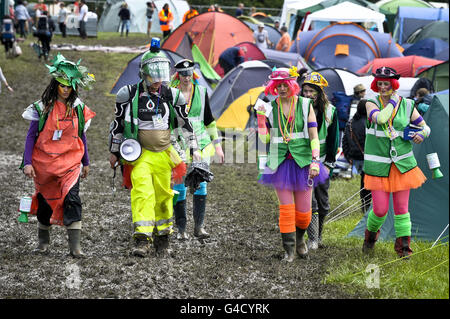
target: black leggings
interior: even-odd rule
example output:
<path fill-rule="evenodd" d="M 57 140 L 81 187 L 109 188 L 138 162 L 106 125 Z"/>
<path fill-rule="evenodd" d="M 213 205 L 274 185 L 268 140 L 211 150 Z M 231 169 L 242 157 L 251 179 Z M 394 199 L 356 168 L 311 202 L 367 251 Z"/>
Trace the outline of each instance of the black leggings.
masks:
<path fill-rule="evenodd" d="M 82 205 L 81 200 L 79 196 L 79 178 L 77 182 L 69 191 L 64 200 L 63 209 L 64 210 L 63 217 L 63 224 L 67 226 L 76 221 L 81 221 Z M 51 208 L 43 196 L 39 192 L 37 195 L 38 203 L 37 218 L 40 223 L 47 226 L 50 226 L 50 219 L 53 212 Z"/>

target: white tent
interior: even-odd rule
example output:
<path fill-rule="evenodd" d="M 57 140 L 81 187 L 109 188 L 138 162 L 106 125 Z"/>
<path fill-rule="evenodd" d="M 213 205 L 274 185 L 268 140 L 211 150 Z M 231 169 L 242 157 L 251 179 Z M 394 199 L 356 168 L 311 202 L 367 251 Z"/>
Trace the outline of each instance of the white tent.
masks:
<path fill-rule="evenodd" d="M 343 2 L 336 5 L 313 13 L 307 16 L 303 29 L 304 30 L 308 30 L 311 25 L 315 29 L 320 29 L 330 22 L 339 22 L 374 23 L 379 33 L 380 32 L 384 32 L 383 23 L 385 19 L 385 15 L 383 14 L 367 8 L 350 2 Z"/>
<path fill-rule="evenodd" d="M 323 1 L 324 0 L 285 0 L 283 4 L 281 15 L 280 24 L 281 27 L 284 23 L 288 28 L 290 24 L 290 19 L 291 15 L 295 15 L 297 14 L 297 10 L 300 10 L 308 7 L 313 6 Z"/>
<path fill-rule="evenodd" d="M 99 31 L 106 32 L 115 32 L 119 31 L 120 24 L 120 20 L 118 13 L 123 3 L 126 2 L 131 14 L 130 32 L 135 33 L 147 33 L 146 7 L 147 8 L 145 0 L 121 0 L 113 1 L 115 0 L 105 3 L 105 9 L 100 19 L 98 27 Z M 187 2 L 183 0 L 155 0 L 154 2 L 157 8 L 153 13 L 152 22 L 151 33 L 161 33 L 158 14 L 166 2 L 167 3 L 174 16 L 173 25 L 174 29 L 181 25 L 184 14 L 190 8 Z"/>

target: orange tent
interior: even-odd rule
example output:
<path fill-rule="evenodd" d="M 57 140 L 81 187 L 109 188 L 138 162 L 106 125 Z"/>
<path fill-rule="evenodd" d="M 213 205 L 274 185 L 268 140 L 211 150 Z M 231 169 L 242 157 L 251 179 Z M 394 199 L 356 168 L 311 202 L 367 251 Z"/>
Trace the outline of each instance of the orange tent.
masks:
<path fill-rule="evenodd" d="M 414 77 L 421 72 L 433 66 L 443 62 L 443 61 L 428 58 L 420 56 L 411 55 L 411 56 L 398 57 L 390 58 L 377 58 L 371 61 L 363 67 L 356 72 L 359 74 L 372 74 L 378 68 L 384 66 L 390 67 L 394 69 L 403 77 Z"/>
<path fill-rule="evenodd" d="M 200 50 L 210 65 L 214 67 L 218 62 L 220 54 L 226 49 L 242 42 L 250 42 L 254 43 L 253 32 L 244 22 L 228 14 L 220 12 L 205 12 L 194 17 L 182 24 L 170 34 L 163 44 L 161 48 L 176 52 L 184 37 L 185 33 L 187 33 Z"/>

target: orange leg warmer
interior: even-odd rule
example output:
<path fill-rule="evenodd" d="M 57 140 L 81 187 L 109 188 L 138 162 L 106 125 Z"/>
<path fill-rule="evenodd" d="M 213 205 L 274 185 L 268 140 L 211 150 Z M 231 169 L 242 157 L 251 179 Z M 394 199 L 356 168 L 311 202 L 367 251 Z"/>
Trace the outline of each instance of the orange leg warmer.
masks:
<path fill-rule="evenodd" d="M 286 204 L 284 205 L 280 204 L 279 207 L 279 224 L 280 232 L 283 233 L 291 233 L 296 231 L 295 228 L 295 204 Z"/>
<path fill-rule="evenodd" d="M 295 226 L 301 229 L 307 229 L 311 221 L 312 211 L 311 213 L 311 210 L 307 212 L 303 212 L 295 211 Z"/>

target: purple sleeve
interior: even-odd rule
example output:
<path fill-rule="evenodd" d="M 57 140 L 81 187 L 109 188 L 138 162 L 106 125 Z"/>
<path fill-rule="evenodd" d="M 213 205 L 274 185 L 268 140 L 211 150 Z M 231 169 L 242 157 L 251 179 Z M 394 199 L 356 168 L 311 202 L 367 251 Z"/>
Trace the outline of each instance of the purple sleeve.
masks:
<path fill-rule="evenodd" d="M 84 147 L 84 154 L 82 158 L 82 162 L 83 166 L 89 166 L 90 160 L 89 162 L 89 157 L 87 145 L 87 141 L 85 133 L 83 132 L 81 139 L 83 141 Z"/>
<path fill-rule="evenodd" d="M 39 121 L 31 121 L 30 124 L 25 143 L 24 158 L 24 165 L 31 165 L 32 163 L 32 155 L 38 131 Z"/>

